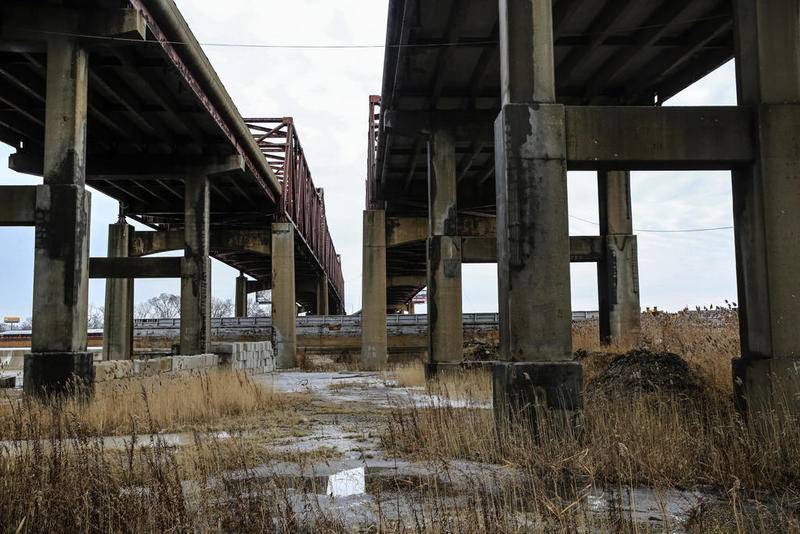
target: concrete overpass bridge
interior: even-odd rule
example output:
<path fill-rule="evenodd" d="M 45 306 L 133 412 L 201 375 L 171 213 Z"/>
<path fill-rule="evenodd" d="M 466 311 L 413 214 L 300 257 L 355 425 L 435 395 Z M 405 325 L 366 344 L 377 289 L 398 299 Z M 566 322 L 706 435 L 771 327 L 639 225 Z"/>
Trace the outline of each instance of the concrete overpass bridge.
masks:
<path fill-rule="evenodd" d="M 636 237 L 632 231 L 630 170 L 732 170 L 743 358 L 733 364 L 739 405 L 757 411 L 785 398 L 796 398 L 800 387 L 800 338 L 791 325 L 800 317 L 800 282 L 795 266 L 800 256 L 800 182 L 797 178 L 800 150 L 800 20 L 797 0 L 431 0 L 390 0 L 382 92 L 370 99 L 367 210 L 364 215 L 363 329 L 364 365 L 378 367 L 385 361 L 385 314 L 399 311 L 422 287 L 428 287 L 430 373 L 462 362 L 461 264 L 473 262 L 497 262 L 499 272 L 501 363 L 495 367 L 496 413 L 542 402 L 568 411 L 579 407 L 582 371 L 572 358 L 570 331 L 570 260 L 598 264 L 601 335 L 605 341 L 625 345 L 635 344 L 639 335 L 639 299 Z M 736 56 L 739 105 L 732 107 L 660 107 L 663 102 Z M 601 229 L 598 236 L 569 236 L 566 170 L 597 170 Z"/>
<path fill-rule="evenodd" d="M 282 365 L 292 366 L 295 349 L 295 318 L 298 308 L 322 315 L 344 313 L 344 285 L 341 266 L 327 226 L 323 191 L 315 187 L 292 119 L 243 119 L 172 0 L 7 0 L 0 5 L 0 140 L 16 149 L 9 162 L 12 170 L 44 177 L 43 186 L 0 188 L 0 224 L 36 226 L 32 354 L 26 364 L 26 390 L 61 389 L 68 376 L 88 377 L 93 365 L 86 349 L 88 278 L 107 278 L 105 350 L 113 358 L 130 358 L 133 329 L 133 278 L 181 278 L 181 351 L 187 355 L 206 352 L 209 338 L 210 256 L 242 272 L 237 282 L 237 317 L 246 315 L 248 292 L 271 288 L 278 357 Z M 90 198 L 86 185 L 120 201 L 120 220 L 110 228 L 108 258 L 88 258 Z M 171 250 L 184 250 L 182 258 L 146 257 Z M 149 226 L 150 231 L 135 231 L 127 219 Z"/>

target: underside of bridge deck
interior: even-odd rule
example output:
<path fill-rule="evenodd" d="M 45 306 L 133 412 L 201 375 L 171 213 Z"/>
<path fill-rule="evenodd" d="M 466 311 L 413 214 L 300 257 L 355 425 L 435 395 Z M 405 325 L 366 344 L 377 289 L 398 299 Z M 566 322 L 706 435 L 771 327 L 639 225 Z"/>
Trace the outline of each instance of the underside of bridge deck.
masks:
<path fill-rule="evenodd" d="M 44 186 L 6 189 L 0 195 L 0 224 L 37 226 L 33 358 L 25 383 L 30 391 L 62 388 L 70 376 L 91 373 L 86 354 L 87 279 L 93 277 L 108 278 L 107 306 L 111 311 L 108 327 L 120 335 L 106 336 L 111 357 L 129 357 L 133 277 L 180 277 L 182 281 L 182 349 L 190 354 L 207 351 L 211 256 L 250 276 L 254 289 L 275 289 L 277 271 L 283 283 L 293 287 L 279 315 L 295 316 L 298 304 L 306 311 L 343 313 L 344 280 L 325 217 L 324 194 L 315 188 L 308 172 L 296 177 L 293 170 L 307 167 L 295 132 L 281 159 L 290 171 L 275 167 L 270 146 L 283 132 L 279 128 L 266 134 L 244 121 L 172 0 L 5 0 L 0 6 L 0 140 L 16 149 L 8 164 L 15 171 L 44 177 Z M 120 202 L 120 222 L 112 226 L 108 259 L 88 259 L 89 197 L 86 185 Z M 274 261 L 274 226 L 289 225 L 291 252 L 281 246 L 282 263 Z M 182 261 L 144 259 L 140 256 L 183 249 Z M 152 232 L 134 232 L 124 220 L 128 218 L 152 228 Z M 282 358 L 293 364 L 294 352 Z"/>
<path fill-rule="evenodd" d="M 497 366 L 495 406 L 500 421 L 522 403 L 543 403 L 570 411 L 580 405 L 580 369 L 571 361 L 569 260 L 597 262 L 603 342 L 635 345 L 639 334 L 638 255 L 631 214 L 630 170 L 733 170 L 740 313 L 742 320 L 742 359 L 735 364 L 740 405 L 755 412 L 800 389 L 797 362 L 800 340 L 782 321 L 800 316 L 799 301 L 785 298 L 798 283 L 786 270 L 797 255 L 797 223 L 782 215 L 798 209 L 797 180 L 789 179 L 798 156 L 790 151 L 797 141 L 790 128 L 800 95 L 797 54 L 800 21 L 795 0 L 628 0 L 440 0 L 434 1 L 390 0 L 382 93 L 370 99 L 368 221 L 385 220 L 386 243 L 382 250 L 385 274 L 365 272 L 363 276 L 385 276 L 386 311 L 395 312 L 426 285 L 429 290 L 429 355 L 432 369 L 461 360 L 459 348 L 448 339 L 449 312 L 439 317 L 435 311 L 460 309 L 460 293 L 440 288 L 461 287 L 461 264 L 472 258 L 498 263 L 502 365 Z M 566 170 L 597 170 L 601 233 L 587 242 L 568 238 Z M 668 99 L 736 56 L 740 106 L 696 108 L 660 107 Z M 494 240 L 495 255 L 486 254 L 486 239 Z M 497 224 L 492 228 L 474 223 L 483 220 Z M 393 239 L 411 232 L 417 239 Z M 766 378 L 774 371 L 781 380 Z"/>

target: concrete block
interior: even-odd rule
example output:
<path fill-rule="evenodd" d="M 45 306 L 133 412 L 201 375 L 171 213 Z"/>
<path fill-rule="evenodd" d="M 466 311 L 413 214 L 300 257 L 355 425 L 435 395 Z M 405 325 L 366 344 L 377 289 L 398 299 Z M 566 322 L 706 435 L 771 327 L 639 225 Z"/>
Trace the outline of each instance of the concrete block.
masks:
<path fill-rule="evenodd" d="M 153 377 L 159 375 L 161 372 L 161 362 L 159 358 L 152 359 L 146 360 L 144 368 L 144 377 Z"/>
<path fill-rule="evenodd" d="M 144 376 L 146 365 L 146 360 L 133 360 L 132 363 L 132 376 Z"/>
<path fill-rule="evenodd" d="M 12 389 L 16 387 L 16 377 L 11 376 L 7 377 L 0 377 L 0 389 Z"/>
<path fill-rule="evenodd" d="M 159 359 L 160 363 L 160 373 L 168 373 L 172 372 L 173 368 L 173 357 L 164 357 Z"/>
<path fill-rule="evenodd" d="M 495 421 L 499 429 L 506 428 L 510 424 L 520 424 L 528 426 L 534 433 L 538 432 L 542 414 L 546 412 L 554 416 L 553 420 L 561 420 L 565 425 L 574 422 L 574 417 L 582 407 L 583 371 L 582 366 L 576 362 L 567 361 L 563 362 L 498 362 L 493 367 L 493 396 Z"/>

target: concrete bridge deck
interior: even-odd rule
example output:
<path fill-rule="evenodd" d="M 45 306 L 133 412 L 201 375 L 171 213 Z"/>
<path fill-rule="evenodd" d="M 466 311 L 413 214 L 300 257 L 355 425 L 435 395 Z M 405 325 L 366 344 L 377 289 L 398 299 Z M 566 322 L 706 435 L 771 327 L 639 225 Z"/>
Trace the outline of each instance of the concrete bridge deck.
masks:
<path fill-rule="evenodd" d="M 385 357 L 384 315 L 401 309 L 422 287 L 428 287 L 430 373 L 461 362 L 461 264 L 474 262 L 498 264 L 501 358 L 510 363 L 498 366 L 495 384 L 502 389 L 494 398 L 526 399 L 543 391 L 569 402 L 555 404 L 570 410 L 578 407 L 582 372 L 571 359 L 569 262 L 597 263 L 601 337 L 604 342 L 634 346 L 640 333 L 637 241 L 633 231 L 629 172 L 635 170 L 727 170 L 732 172 L 743 358 L 735 364 L 739 405 L 758 410 L 776 400 L 775 391 L 800 390 L 797 358 L 800 353 L 800 338 L 789 326 L 800 314 L 800 281 L 791 273 L 798 255 L 798 221 L 784 216 L 800 209 L 796 176 L 800 93 L 800 19 L 796 0 L 629 0 L 438 0 L 425 2 L 390 0 L 382 93 L 370 98 L 363 276 L 364 364 L 379 366 Z M 725 107 L 661 107 L 664 102 L 735 56 L 739 106 Z M 597 236 L 569 236 L 566 171 L 597 171 L 601 230 Z M 783 377 L 780 385 L 768 378 L 774 372 Z"/>
<path fill-rule="evenodd" d="M 280 317 L 278 349 L 289 363 L 294 359 L 294 319 L 296 304 L 313 313 L 344 313 L 344 279 L 327 224 L 323 191 L 315 187 L 295 129 L 282 157 L 286 170 L 273 166 L 263 148 L 280 131 L 264 132 L 258 122 L 245 123 L 173 0 L 67 0 L 62 2 L 7 0 L 0 5 L 0 141 L 17 149 L 10 159 L 11 169 L 45 178 L 39 187 L 5 187 L 0 193 L 0 225 L 37 226 L 33 354 L 42 354 L 43 374 L 55 359 L 63 359 L 69 373 L 78 359 L 87 367 L 85 332 L 88 278 L 108 278 L 106 348 L 121 358 L 129 357 L 132 335 L 133 278 L 182 278 L 182 343 L 185 353 L 203 353 L 208 342 L 209 257 L 214 257 L 243 273 L 237 281 L 237 315 L 245 315 L 248 292 L 273 289 L 274 316 Z M 87 258 L 90 196 L 86 185 L 120 201 L 120 221 L 111 227 L 108 258 Z M 145 258 L 169 250 L 184 250 L 184 258 Z M 133 231 L 126 218 L 151 227 L 151 232 Z"/>

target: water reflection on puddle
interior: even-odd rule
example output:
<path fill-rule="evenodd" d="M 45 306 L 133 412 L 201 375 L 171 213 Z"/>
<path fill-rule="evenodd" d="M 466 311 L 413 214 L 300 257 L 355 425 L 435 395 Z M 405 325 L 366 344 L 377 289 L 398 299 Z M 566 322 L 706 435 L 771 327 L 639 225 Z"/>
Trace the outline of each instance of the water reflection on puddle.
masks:
<path fill-rule="evenodd" d="M 346 497 L 358 495 L 362 495 L 366 493 L 366 470 L 364 466 L 359 468 L 343 471 L 332 475 L 328 477 L 326 494 L 333 497 Z"/>

